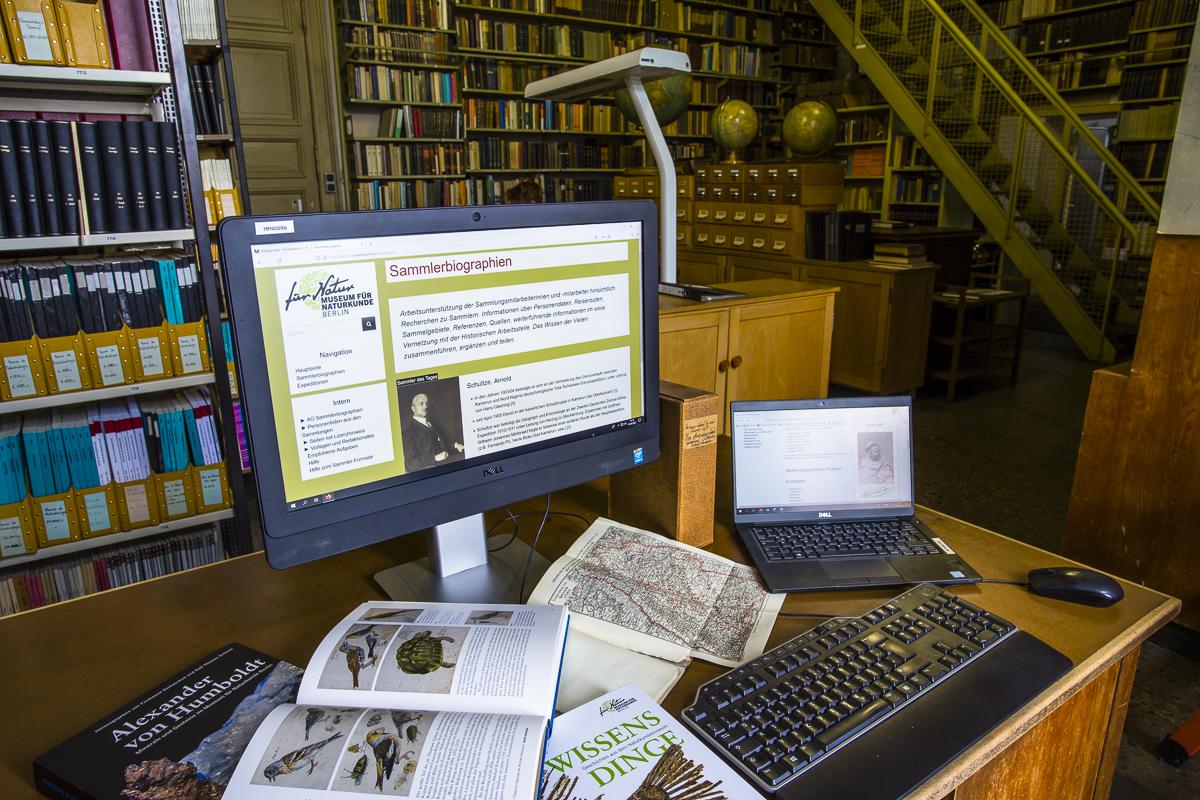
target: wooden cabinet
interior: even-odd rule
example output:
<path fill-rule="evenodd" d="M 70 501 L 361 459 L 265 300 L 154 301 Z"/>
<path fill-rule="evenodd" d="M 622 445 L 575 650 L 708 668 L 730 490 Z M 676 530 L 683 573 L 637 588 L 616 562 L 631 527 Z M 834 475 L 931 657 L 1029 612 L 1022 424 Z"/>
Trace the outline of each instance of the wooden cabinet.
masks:
<path fill-rule="evenodd" d="M 923 384 L 930 327 L 931 301 L 937 267 L 891 267 L 864 261 L 840 262 L 749 254 L 718 255 L 694 250 L 679 250 L 680 281 L 712 284 L 720 280 L 743 281 L 783 279 L 838 288 L 829 377 L 829 381 L 873 393 L 887 394 L 912 392 Z"/>
<path fill-rule="evenodd" d="M 724 410 L 732 400 L 754 400 L 826 397 L 829 375 L 835 287 L 806 284 L 783 279 L 728 283 L 721 286 L 747 294 L 745 298 L 701 303 L 660 295 L 660 378 L 710 391 L 719 395 Z M 727 411 L 723 411 L 723 431 L 729 433 Z"/>

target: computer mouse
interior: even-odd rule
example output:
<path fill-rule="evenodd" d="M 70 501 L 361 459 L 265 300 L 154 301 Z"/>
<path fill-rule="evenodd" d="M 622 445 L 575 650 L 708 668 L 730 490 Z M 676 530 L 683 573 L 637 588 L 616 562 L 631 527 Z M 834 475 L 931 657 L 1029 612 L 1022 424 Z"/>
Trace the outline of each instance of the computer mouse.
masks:
<path fill-rule="evenodd" d="M 1031 570 L 1028 575 L 1030 588 L 1035 594 L 1055 599 L 1097 607 L 1109 607 L 1124 598 L 1123 589 L 1114 579 L 1089 569 L 1069 566 L 1062 566 Z"/>

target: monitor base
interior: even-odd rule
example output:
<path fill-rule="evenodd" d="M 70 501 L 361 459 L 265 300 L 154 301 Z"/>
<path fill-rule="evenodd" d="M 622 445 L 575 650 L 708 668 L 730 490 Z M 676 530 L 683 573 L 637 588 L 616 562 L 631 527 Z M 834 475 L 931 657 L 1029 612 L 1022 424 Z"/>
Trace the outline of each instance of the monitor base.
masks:
<path fill-rule="evenodd" d="M 523 571 L 531 548 L 519 539 L 515 539 L 511 544 L 489 555 L 485 564 L 440 578 L 431 570 L 429 557 L 403 564 L 376 573 L 375 580 L 391 600 L 466 603 L 522 603 L 523 599 L 517 596 Z M 550 562 L 534 551 L 525 585 L 527 595 L 550 566 Z"/>

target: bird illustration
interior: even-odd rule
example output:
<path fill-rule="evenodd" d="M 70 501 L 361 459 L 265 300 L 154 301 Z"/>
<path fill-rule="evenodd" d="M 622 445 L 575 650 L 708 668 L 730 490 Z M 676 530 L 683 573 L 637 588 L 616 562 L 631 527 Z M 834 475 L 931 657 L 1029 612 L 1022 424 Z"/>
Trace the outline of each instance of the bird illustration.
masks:
<path fill-rule="evenodd" d="M 348 640 L 344 640 L 340 645 L 338 650 L 346 655 L 346 659 L 347 669 L 351 672 L 353 681 L 353 688 L 359 688 L 359 673 L 364 666 L 371 666 L 365 662 L 365 653 L 362 648 L 352 644 Z"/>
<path fill-rule="evenodd" d="M 306 714 L 305 721 L 305 741 L 309 741 L 309 735 L 312 727 L 327 716 L 327 712 L 323 709 L 317 708 L 309 708 Z"/>
<path fill-rule="evenodd" d="M 368 659 L 373 663 L 375 660 L 375 649 L 379 642 L 379 638 L 375 635 L 374 631 L 369 631 L 364 638 L 368 648 Z"/>
<path fill-rule="evenodd" d="M 384 778 L 390 779 L 391 774 L 398 757 L 400 739 L 394 735 L 386 733 L 386 729 L 381 727 L 373 730 L 366 735 L 366 742 L 372 749 L 376 762 L 376 789 L 382 791 Z"/>
<path fill-rule="evenodd" d="M 409 743 L 415 742 L 419 734 L 418 729 L 416 725 L 410 725 L 406 730 L 406 736 Z"/>
<path fill-rule="evenodd" d="M 368 761 L 367 757 L 364 753 L 356 762 L 352 770 L 350 770 L 347 776 L 352 780 L 356 786 L 361 784 L 362 779 L 365 773 Z"/>
<path fill-rule="evenodd" d="M 337 732 L 328 738 L 292 751 L 270 764 L 263 770 L 263 774 L 269 782 L 274 783 L 277 777 L 289 774 L 302 768 L 308 763 L 308 774 L 312 774 L 317 764 L 315 756 L 324 746 L 342 736 L 342 732 Z"/>
<path fill-rule="evenodd" d="M 374 625 L 367 625 L 369 626 L 362 627 L 349 631 L 346 635 L 347 638 L 362 637 L 373 634 L 375 627 Z"/>
<path fill-rule="evenodd" d="M 420 721 L 422 715 L 413 713 L 408 711 L 401 710 L 391 712 L 391 717 L 398 736 L 404 733 L 404 727 L 410 723 L 415 723 Z"/>
<path fill-rule="evenodd" d="M 502 614 L 500 611 L 489 611 L 487 612 L 478 613 L 471 621 L 477 624 L 489 622 Z"/>

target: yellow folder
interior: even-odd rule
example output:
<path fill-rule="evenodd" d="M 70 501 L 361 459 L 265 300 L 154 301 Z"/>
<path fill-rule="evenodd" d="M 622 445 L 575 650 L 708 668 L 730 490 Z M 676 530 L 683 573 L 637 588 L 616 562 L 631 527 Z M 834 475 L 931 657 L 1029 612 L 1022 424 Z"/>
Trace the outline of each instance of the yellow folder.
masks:
<path fill-rule="evenodd" d="M 66 64 L 70 66 L 108 69 L 112 68 L 111 50 L 108 38 L 101 0 L 56 0 L 55 11 L 60 30 Z"/>
<path fill-rule="evenodd" d="M 15 62 L 25 64 L 60 65 L 65 63 L 57 21 L 50 0 L 2 0 L 4 25 Z"/>

